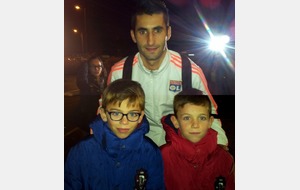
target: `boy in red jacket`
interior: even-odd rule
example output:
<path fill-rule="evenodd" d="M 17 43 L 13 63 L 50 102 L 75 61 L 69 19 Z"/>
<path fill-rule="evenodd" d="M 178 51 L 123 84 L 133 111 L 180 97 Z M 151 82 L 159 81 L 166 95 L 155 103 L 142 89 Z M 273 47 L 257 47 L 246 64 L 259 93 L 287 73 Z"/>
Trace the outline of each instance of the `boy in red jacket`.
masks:
<path fill-rule="evenodd" d="M 228 151 L 218 145 L 217 144 L 217 132 L 210 128 L 214 119 L 211 113 L 211 103 L 208 96 L 202 94 L 202 92 L 196 89 L 188 89 L 190 90 L 183 91 L 176 95 L 174 99 L 174 115 L 168 115 L 163 117 L 161 121 L 166 132 L 166 139 L 167 143 L 161 147 L 161 150 L 164 162 L 164 174 L 166 189 L 169 190 L 212 190 L 217 189 L 234 190 L 234 162 L 233 158 Z"/>

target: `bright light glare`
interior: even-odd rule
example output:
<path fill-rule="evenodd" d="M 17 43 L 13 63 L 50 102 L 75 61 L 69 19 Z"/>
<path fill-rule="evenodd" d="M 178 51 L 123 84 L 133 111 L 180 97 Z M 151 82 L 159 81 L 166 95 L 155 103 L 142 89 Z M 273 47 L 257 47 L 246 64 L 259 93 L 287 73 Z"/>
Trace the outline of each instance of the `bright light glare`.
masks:
<path fill-rule="evenodd" d="M 75 9 L 80 10 L 81 9 L 79 5 L 75 5 L 75 7 L 74 5 Z"/>
<path fill-rule="evenodd" d="M 230 40 L 229 36 L 225 35 L 221 35 L 223 36 L 212 36 L 212 37 L 209 43 L 209 47 L 211 50 L 220 52 L 224 51 L 224 50 L 226 46 L 226 45 Z"/>

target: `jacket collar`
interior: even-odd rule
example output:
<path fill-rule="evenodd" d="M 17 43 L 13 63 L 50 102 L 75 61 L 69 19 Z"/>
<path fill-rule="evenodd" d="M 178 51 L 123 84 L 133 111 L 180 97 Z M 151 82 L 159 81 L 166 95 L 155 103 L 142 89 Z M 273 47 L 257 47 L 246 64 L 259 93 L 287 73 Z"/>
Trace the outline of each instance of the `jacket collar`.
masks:
<path fill-rule="evenodd" d="M 170 119 L 171 115 L 170 115 L 162 117 L 162 121 L 163 127 L 166 132 L 166 140 L 167 142 L 178 154 L 189 162 L 196 165 L 202 166 L 203 163 L 208 159 L 209 159 L 210 154 L 217 148 L 217 132 L 212 129 L 209 129 L 205 137 L 198 142 L 197 143 L 193 143 L 182 137 L 179 130 L 177 131 L 172 123 Z"/>
<path fill-rule="evenodd" d="M 101 118 L 99 114 L 97 118 L 90 126 L 90 128 L 92 128 L 94 135 L 93 135 L 95 139 L 100 145 L 104 149 L 111 155 L 115 155 L 119 153 L 120 152 L 125 152 L 134 150 L 139 149 L 143 140 L 144 136 L 149 130 L 149 124 L 145 116 L 144 117 L 142 121 L 139 125 L 131 135 L 124 139 L 121 139 L 116 136 L 110 129 L 106 121 L 105 123 Z"/>

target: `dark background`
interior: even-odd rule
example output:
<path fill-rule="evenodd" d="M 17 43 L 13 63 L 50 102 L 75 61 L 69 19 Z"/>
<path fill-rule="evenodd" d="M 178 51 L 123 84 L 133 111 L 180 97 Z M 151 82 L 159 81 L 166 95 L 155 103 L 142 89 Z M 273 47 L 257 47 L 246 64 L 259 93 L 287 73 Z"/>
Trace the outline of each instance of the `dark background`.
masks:
<path fill-rule="evenodd" d="M 235 25 L 235 0 L 165 0 L 167 6 L 169 10 L 170 20 L 170 24 L 172 28 L 172 35 L 168 43 L 168 48 L 188 55 L 193 54 L 190 58 L 201 67 L 206 77 L 211 93 L 215 95 L 234 95 L 235 93 Z M 104 63 L 109 73 L 112 64 L 124 57 L 133 52 L 137 52 L 136 44 L 133 43 L 130 36 L 130 14 L 136 0 L 64 0 L 64 52 L 65 58 L 70 56 L 80 61 L 84 60 L 92 54 L 97 54 L 103 56 Z M 220 55 L 207 50 L 207 41 L 210 39 L 209 32 L 215 34 L 224 34 L 230 36 L 229 48 L 226 49 L 227 60 Z M 71 71 L 76 71 L 77 67 L 65 62 L 65 73 Z M 82 51 L 80 34 L 82 31 L 84 39 L 84 51 Z M 79 11 L 74 8 L 74 5 L 79 5 L 83 8 Z M 77 28 L 80 32 L 74 33 L 72 28 Z M 84 23 L 86 23 L 86 34 L 84 31 Z M 84 18 L 84 8 L 86 13 Z M 208 27 L 205 27 L 205 22 Z"/>
<path fill-rule="evenodd" d="M 64 0 L 64 47 L 65 55 L 77 53 L 81 53 L 81 45 L 80 36 L 73 33 L 72 29 L 75 28 L 84 31 L 84 17 L 83 10 L 79 11 L 74 9 L 75 3 L 86 9 L 87 48 L 87 52 L 91 52 L 95 51 L 110 55 L 126 55 L 132 50 L 136 49 L 135 44 L 131 41 L 130 34 L 130 12 L 134 4 L 135 0 Z M 169 10 L 170 18 L 170 24 L 172 28 L 172 36 L 168 43 L 169 48 L 178 51 L 201 51 L 203 44 L 199 41 L 209 37 L 207 32 L 203 25 L 199 16 L 196 11 L 196 7 L 200 10 L 207 22 L 212 32 L 217 33 L 221 32 L 230 36 L 232 40 L 231 42 L 234 43 L 234 30 L 235 4 L 235 0 L 165 0 L 166 4 Z"/>

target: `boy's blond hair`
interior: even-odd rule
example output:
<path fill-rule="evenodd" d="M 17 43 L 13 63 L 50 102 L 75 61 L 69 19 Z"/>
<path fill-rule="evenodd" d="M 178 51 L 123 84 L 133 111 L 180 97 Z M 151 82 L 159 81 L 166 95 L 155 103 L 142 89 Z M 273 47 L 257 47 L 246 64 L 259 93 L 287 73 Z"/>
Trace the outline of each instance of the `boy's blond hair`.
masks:
<path fill-rule="evenodd" d="M 141 109 L 142 110 L 146 109 L 145 108 L 145 94 L 139 82 L 125 79 L 118 79 L 109 84 L 107 88 L 104 91 L 102 95 L 102 108 L 106 108 L 108 104 L 114 104 L 119 103 L 119 107 L 123 101 L 127 99 L 129 100 L 128 102 L 128 106 L 132 105 L 133 107 L 137 102 Z"/>

